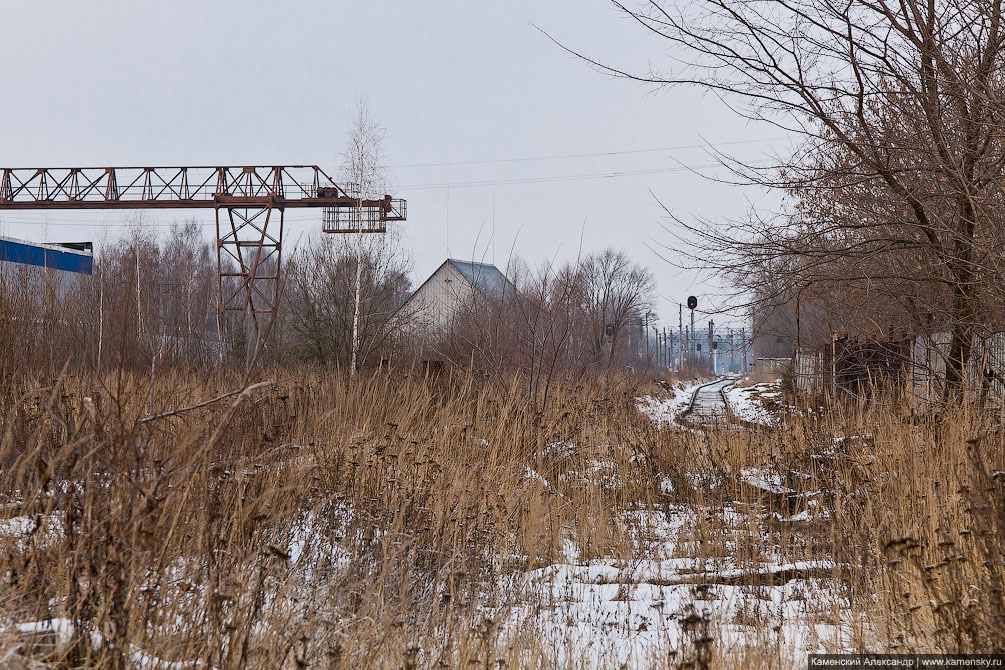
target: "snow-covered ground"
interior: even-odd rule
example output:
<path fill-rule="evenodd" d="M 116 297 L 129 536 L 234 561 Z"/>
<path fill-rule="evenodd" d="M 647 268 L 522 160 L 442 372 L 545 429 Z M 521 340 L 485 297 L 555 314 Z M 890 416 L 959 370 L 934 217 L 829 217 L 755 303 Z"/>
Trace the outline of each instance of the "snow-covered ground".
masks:
<path fill-rule="evenodd" d="M 671 395 L 663 397 L 658 397 L 650 395 L 642 396 L 637 399 L 637 406 L 640 411 L 648 416 L 657 427 L 670 426 L 691 430 L 678 422 L 678 417 L 688 405 L 696 389 L 704 384 L 708 383 L 707 380 L 691 380 L 684 382 L 680 382 L 671 389 Z"/>
<path fill-rule="evenodd" d="M 777 414 L 765 407 L 764 400 L 781 396 L 781 378 L 772 382 L 767 382 L 745 387 L 732 387 L 726 391 L 727 401 L 734 416 L 740 420 L 767 426 L 777 426 L 778 418 Z"/>
<path fill-rule="evenodd" d="M 766 406 L 765 400 L 779 398 L 782 394 L 780 389 L 781 378 L 771 382 L 761 383 L 745 387 L 729 387 L 725 392 L 726 398 L 733 416 L 739 420 L 774 427 L 778 422 L 778 413 Z M 708 381 L 693 380 L 678 383 L 667 396 L 659 397 L 650 395 L 642 396 L 637 399 L 637 408 L 645 414 L 658 426 L 667 426 L 687 430 L 692 430 L 679 420 L 680 415 L 687 407 L 696 389 Z"/>
<path fill-rule="evenodd" d="M 586 659 L 592 668 L 646 668 L 694 652 L 694 640 L 709 636 L 717 653 L 731 655 L 748 646 L 767 644 L 795 666 L 805 663 L 805 654 L 850 647 L 850 626 L 833 615 L 842 606 L 829 578 L 835 566 L 826 561 L 768 562 L 737 566 L 731 561 L 689 558 L 680 537 L 685 528 L 698 521 L 696 515 L 678 507 L 663 513 L 635 512 L 633 522 L 639 524 L 642 558 L 627 561 L 606 559 L 583 562 L 570 555 L 569 560 L 527 573 L 527 597 L 509 613 L 509 626 L 526 631 L 530 625 L 559 668 Z M 735 513 L 726 511 L 723 521 L 738 517 Z"/>
<path fill-rule="evenodd" d="M 63 618 L 56 618 L 45 620 L 22 623 L 3 631 L 4 636 L 36 641 L 48 638 L 55 649 L 64 650 L 74 640 L 75 626 L 73 621 Z M 200 661 L 171 662 L 150 655 L 134 645 L 127 654 L 134 670 L 189 670 L 202 666 Z M 16 652 L 21 650 L 15 645 L 10 645 L 0 657 L 0 668 L 32 667 L 45 668 L 45 664 L 32 665 L 30 661 Z M 103 635 L 97 631 L 92 631 L 90 635 L 92 646 L 99 647 L 103 642 Z"/>
<path fill-rule="evenodd" d="M 62 539 L 62 527 L 63 519 L 62 514 L 57 512 L 48 515 L 32 516 L 22 515 L 0 520 L 0 551 L 16 548 L 20 550 L 24 548 L 29 537 L 33 537 L 35 542 L 40 544 L 53 543 Z"/>
<path fill-rule="evenodd" d="M 733 654 L 747 646 L 758 645 L 777 650 L 783 666 L 802 667 L 807 653 L 853 648 L 851 619 L 842 603 L 831 575 L 837 567 L 826 561 L 788 561 L 778 556 L 742 566 L 727 558 L 713 562 L 698 557 L 702 549 L 689 541 L 701 521 L 717 516 L 735 539 L 725 544 L 738 544 L 738 538 L 749 531 L 749 510 L 690 510 L 670 508 L 658 512 L 637 511 L 624 520 L 634 530 L 636 559 L 579 561 L 574 550 L 567 550 L 566 560 L 526 574 L 526 594 L 508 616 L 509 626 L 526 630 L 530 626 L 559 667 L 589 659 L 591 667 L 644 668 L 676 659 L 680 661 L 694 651 L 694 641 L 707 635 L 719 653 Z M 693 381 L 679 384 L 665 397 L 642 396 L 636 406 L 658 426 L 690 430 L 678 420 L 697 387 L 707 382 Z M 779 381 L 726 391 L 733 413 L 741 420 L 775 426 L 778 418 L 760 401 L 781 395 Z M 748 468 L 739 475 L 742 482 L 771 494 L 795 494 L 779 474 Z M 785 520 L 794 522 L 809 521 L 816 516 L 816 500 L 807 500 L 805 510 Z M 738 553 L 737 546 L 727 546 L 727 557 Z"/>

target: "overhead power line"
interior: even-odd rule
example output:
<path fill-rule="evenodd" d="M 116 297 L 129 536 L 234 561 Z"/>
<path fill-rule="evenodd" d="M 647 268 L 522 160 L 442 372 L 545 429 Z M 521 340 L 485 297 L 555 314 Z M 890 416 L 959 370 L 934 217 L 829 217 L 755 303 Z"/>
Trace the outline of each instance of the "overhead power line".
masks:
<path fill-rule="evenodd" d="M 493 180 L 483 180 L 402 185 L 397 188 L 402 191 L 411 190 L 422 190 L 442 188 L 465 188 L 494 186 L 518 184 L 525 184 L 619 178 L 634 176 L 670 173 L 717 167 L 721 167 L 722 163 L 707 163 L 694 165 L 681 165 L 669 168 L 657 168 L 642 170 L 581 174 L 561 175 Z M 763 159 L 754 161 L 746 161 L 746 165 L 762 164 L 769 161 Z"/>
<path fill-rule="evenodd" d="M 505 158 L 473 160 L 467 161 L 436 162 L 390 165 L 389 168 L 445 167 L 452 166 L 509 163 L 550 160 L 638 154 L 683 150 L 701 148 L 711 148 L 754 143 L 773 142 L 790 139 L 788 136 L 771 138 L 740 140 L 724 142 L 684 145 L 665 147 L 600 152 Z"/>
<path fill-rule="evenodd" d="M 397 190 L 404 191 L 411 190 L 415 191 L 448 188 L 477 188 L 511 185 L 582 181 L 587 180 L 610 179 L 672 173 L 720 167 L 723 163 L 706 163 L 702 164 L 679 164 L 673 167 L 593 173 L 548 175 L 494 180 L 477 180 L 415 184 L 398 186 Z M 184 225 L 185 221 L 162 222 L 110 221 L 103 219 L 64 218 L 48 216 L 42 219 L 2 214 L 0 218 L 0 226 L 7 224 L 24 224 L 72 227 L 120 228 L 135 227 L 169 227 L 177 225 Z M 317 217 L 306 216 L 302 217 L 288 216 L 286 222 L 317 221 Z M 748 165 L 764 164 L 771 161 L 765 159 L 744 162 Z M 213 222 L 196 220 L 196 224 L 207 225 Z"/>

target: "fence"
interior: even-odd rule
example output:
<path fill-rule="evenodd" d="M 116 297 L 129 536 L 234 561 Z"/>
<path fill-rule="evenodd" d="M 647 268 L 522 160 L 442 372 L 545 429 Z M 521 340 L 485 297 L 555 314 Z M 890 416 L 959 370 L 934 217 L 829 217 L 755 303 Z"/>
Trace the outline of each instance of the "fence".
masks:
<path fill-rule="evenodd" d="M 820 394 L 839 391 L 858 396 L 867 394 L 877 386 L 898 384 L 907 390 L 913 403 L 921 409 L 941 403 L 944 386 L 951 336 L 948 331 L 884 341 L 858 341 L 843 337 L 834 337 L 830 343 L 815 350 L 797 352 L 793 370 L 797 388 L 809 394 Z M 1005 400 L 1005 331 L 982 337 L 975 336 L 965 370 L 965 390 L 968 398 L 999 403 Z"/>

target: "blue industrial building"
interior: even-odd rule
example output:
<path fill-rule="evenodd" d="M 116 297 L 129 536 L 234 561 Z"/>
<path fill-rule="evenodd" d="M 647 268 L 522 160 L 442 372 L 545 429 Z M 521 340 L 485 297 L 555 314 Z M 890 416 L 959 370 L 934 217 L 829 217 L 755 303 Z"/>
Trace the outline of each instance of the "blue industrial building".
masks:
<path fill-rule="evenodd" d="M 89 275 L 93 273 L 93 251 L 91 242 L 75 243 L 39 243 L 13 239 L 0 236 L 0 268 L 11 269 L 18 266 L 30 266 L 62 272 Z"/>

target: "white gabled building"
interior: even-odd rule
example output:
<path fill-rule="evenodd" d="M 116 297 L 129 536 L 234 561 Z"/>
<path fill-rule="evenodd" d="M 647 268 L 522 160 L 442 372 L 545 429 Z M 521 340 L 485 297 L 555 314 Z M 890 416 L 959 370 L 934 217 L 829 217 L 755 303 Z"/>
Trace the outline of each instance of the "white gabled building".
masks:
<path fill-rule="evenodd" d="M 395 317 L 408 319 L 411 331 L 421 330 L 424 339 L 447 335 L 455 319 L 479 297 L 500 300 L 509 295 L 515 295 L 515 287 L 495 265 L 455 259 L 447 259 L 433 274 L 420 285 L 397 311 Z"/>

